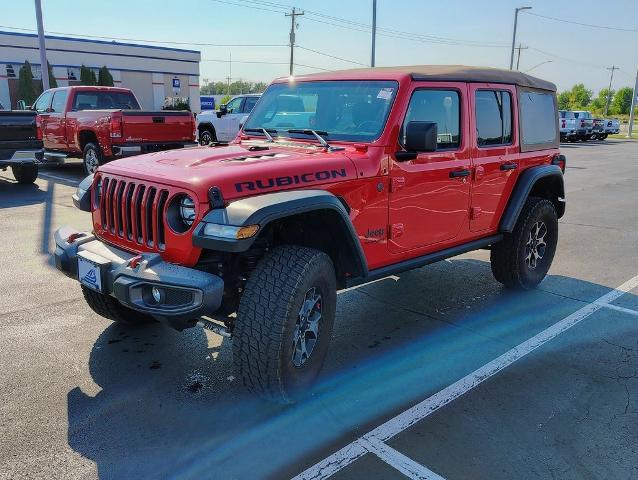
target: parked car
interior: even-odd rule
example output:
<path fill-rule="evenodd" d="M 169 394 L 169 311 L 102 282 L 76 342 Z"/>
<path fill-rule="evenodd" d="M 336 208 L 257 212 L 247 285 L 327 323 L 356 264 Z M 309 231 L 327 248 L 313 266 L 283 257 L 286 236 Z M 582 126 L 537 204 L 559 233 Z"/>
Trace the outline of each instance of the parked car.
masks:
<path fill-rule="evenodd" d="M 585 111 L 573 111 L 574 115 L 577 120 L 576 125 L 576 137 L 578 140 L 585 141 L 590 140 L 593 133 L 594 120 L 591 112 Z"/>
<path fill-rule="evenodd" d="M 70 156 L 79 156 L 83 158 L 86 174 L 94 173 L 99 165 L 112 159 L 148 152 L 179 148 L 190 145 L 195 145 L 195 122 L 193 114 L 187 111 L 142 111 L 136 98 L 131 90 L 123 88 L 87 86 L 74 86 L 47 90 L 38 98 L 32 108 L 40 115 L 46 160 L 60 161 Z"/>
<path fill-rule="evenodd" d="M 548 273 L 558 242 L 558 219 L 565 213 L 564 159 L 559 150 L 555 84 L 515 71 L 440 65 L 331 72 L 276 80 L 264 93 L 233 144 L 216 148 L 199 148 L 139 156 L 136 162 L 118 161 L 102 166 L 79 186 L 73 203 L 92 215 L 92 229 L 86 232 L 63 226 L 55 234 L 57 268 L 80 283 L 87 303 L 97 314 L 131 325 L 154 319 L 181 330 L 198 324 L 233 339 L 233 356 L 239 378 L 252 391 L 273 401 L 290 402 L 309 393 L 326 357 L 335 319 L 337 290 L 382 278 L 477 249 L 489 249 L 494 278 L 508 287 L 534 289 Z"/>
<path fill-rule="evenodd" d="M 593 140 L 604 140 L 607 136 L 605 132 L 606 119 L 597 118 L 593 118 L 593 125 L 592 134 L 590 138 Z"/>
<path fill-rule="evenodd" d="M 204 111 L 197 116 L 197 130 L 200 145 L 207 145 L 213 142 L 229 142 L 235 139 L 242 123 L 251 112 L 258 100 L 261 94 L 247 94 L 233 97 L 227 104 L 220 105 L 219 111 Z"/>
<path fill-rule="evenodd" d="M 38 165 L 43 159 L 43 143 L 37 123 L 38 119 L 36 113 L 31 111 L 4 111 L 0 112 L 0 170 L 4 171 L 9 167 L 18 183 L 25 184 L 33 183 L 36 179 L 38 174 Z"/>
<path fill-rule="evenodd" d="M 559 110 L 559 121 L 560 141 L 572 141 L 577 139 L 577 121 L 576 117 L 573 112 L 564 110 Z"/>

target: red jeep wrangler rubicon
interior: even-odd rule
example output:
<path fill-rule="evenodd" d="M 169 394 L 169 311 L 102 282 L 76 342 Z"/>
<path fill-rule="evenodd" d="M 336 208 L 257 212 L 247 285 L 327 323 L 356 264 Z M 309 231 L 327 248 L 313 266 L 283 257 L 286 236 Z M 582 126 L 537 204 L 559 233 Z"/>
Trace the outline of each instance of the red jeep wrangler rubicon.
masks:
<path fill-rule="evenodd" d="M 565 211 L 563 177 L 565 158 L 559 154 L 555 85 L 518 72 L 457 66 L 417 66 L 344 71 L 277 80 L 267 89 L 232 145 L 221 147 L 201 147 L 154 153 L 108 163 L 81 184 L 73 199 L 77 207 L 92 214 L 92 233 L 62 226 L 55 234 L 57 268 L 80 282 L 88 305 L 100 315 L 128 324 L 158 319 L 180 330 L 198 324 L 232 337 L 235 366 L 248 389 L 274 401 L 293 401 L 310 387 L 324 362 L 333 328 L 337 290 L 419 267 L 472 250 L 490 248 L 493 274 L 499 282 L 515 288 L 535 288 L 548 272 L 557 244 L 557 221 Z"/>

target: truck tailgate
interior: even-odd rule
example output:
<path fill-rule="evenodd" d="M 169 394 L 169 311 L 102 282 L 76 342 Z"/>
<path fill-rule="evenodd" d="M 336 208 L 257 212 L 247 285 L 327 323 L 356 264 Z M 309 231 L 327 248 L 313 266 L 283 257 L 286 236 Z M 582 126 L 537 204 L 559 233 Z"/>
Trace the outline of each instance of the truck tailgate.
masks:
<path fill-rule="evenodd" d="M 121 142 L 158 143 L 191 141 L 195 140 L 193 136 L 194 130 L 192 116 L 190 112 L 161 111 L 157 112 L 137 111 L 129 111 L 123 110 L 122 126 L 123 132 Z"/>

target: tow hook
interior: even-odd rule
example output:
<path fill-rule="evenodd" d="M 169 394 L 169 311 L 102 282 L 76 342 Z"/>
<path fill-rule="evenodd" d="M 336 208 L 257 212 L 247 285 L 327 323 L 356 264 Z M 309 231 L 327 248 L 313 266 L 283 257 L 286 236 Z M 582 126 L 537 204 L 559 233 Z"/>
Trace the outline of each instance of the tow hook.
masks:
<path fill-rule="evenodd" d="M 224 337 L 229 338 L 232 334 L 228 327 L 224 326 L 212 321 L 207 319 L 202 318 L 196 323 L 203 328 L 213 332 Z"/>

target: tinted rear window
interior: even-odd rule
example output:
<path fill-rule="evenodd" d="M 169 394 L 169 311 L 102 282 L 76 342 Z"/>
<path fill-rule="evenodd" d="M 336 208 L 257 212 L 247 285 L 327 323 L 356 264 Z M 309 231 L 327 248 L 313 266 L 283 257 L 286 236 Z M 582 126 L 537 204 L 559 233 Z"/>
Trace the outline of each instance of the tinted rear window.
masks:
<path fill-rule="evenodd" d="M 549 93 L 526 91 L 521 91 L 519 99 L 522 139 L 523 145 L 534 145 L 547 144 L 555 142 L 556 136 L 556 110 L 553 95 Z"/>
<path fill-rule="evenodd" d="M 73 110 L 117 109 L 130 110 L 140 110 L 140 106 L 135 98 L 131 93 L 125 92 L 95 92 L 88 91 L 84 92 L 77 92 L 73 102 Z"/>

